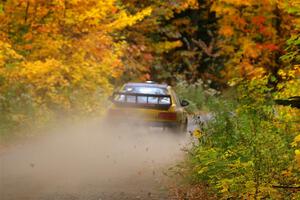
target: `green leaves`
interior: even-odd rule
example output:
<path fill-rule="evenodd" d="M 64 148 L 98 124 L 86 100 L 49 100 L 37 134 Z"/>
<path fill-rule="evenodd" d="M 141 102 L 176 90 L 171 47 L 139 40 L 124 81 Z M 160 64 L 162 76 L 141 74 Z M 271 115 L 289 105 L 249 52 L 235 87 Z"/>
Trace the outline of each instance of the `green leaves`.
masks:
<path fill-rule="evenodd" d="M 0 14 L 3 14 L 4 10 L 2 1 L 0 4 Z"/>
<path fill-rule="evenodd" d="M 283 129 L 283 124 L 278 123 L 279 119 L 275 114 L 273 105 L 265 94 L 271 90 L 267 86 L 267 79 L 261 80 L 239 82 L 237 97 L 232 97 L 225 99 L 215 99 L 210 109 L 214 114 L 214 118 L 202 129 L 207 138 L 201 141 L 194 148 L 189 158 L 190 165 L 192 166 L 192 179 L 198 183 L 208 182 L 213 190 L 218 193 L 220 199 L 243 199 L 247 197 L 252 197 L 249 199 L 259 199 L 265 197 L 276 199 L 287 197 L 285 192 L 272 188 L 273 184 L 292 184 L 297 174 L 282 177 L 282 172 L 288 170 L 294 165 L 293 152 L 290 145 L 293 138 L 289 136 L 295 134 L 291 128 Z"/>

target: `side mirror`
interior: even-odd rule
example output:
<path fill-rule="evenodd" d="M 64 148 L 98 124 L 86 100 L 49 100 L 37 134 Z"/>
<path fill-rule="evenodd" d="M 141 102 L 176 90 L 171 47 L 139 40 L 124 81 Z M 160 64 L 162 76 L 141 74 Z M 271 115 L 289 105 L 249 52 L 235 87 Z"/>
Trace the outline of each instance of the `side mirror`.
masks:
<path fill-rule="evenodd" d="M 188 106 L 189 104 L 190 103 L 186 100 L 182 100 L 181 102 L 181 106 L 184 107 Z"/>

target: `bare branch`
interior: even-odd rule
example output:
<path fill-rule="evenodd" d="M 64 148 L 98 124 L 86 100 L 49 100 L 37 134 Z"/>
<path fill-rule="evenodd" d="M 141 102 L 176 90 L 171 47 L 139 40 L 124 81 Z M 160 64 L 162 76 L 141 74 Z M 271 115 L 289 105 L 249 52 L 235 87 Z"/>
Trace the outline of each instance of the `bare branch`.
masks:
<path fill-rule="evenodd" d="M 213 57 L 215 58 L 220 56 L 220 53 L 213 53 L 213 49 L 215 42 L 215 41 L 213 38 L 209 45 L 208 47 L 205 42 L 200 39 L 198 40 L 192 39 L 193 43 L 194 43 L 204 51 L 208 56 Z"/>
<path fill-rule="evenodd" d="M 30 3 L 31 2 L 27 1 L 25 13 L 24 22 L 26 23 L 28 18 L 28 14 L 30 5 Z"/>
<path fill-rule="evenodd" d="M 187 49 L 190 50 L 191 48 L 191 46 L 187 38 L 185 37 L 183 37 L 183 40 L 187 46 Z"/>

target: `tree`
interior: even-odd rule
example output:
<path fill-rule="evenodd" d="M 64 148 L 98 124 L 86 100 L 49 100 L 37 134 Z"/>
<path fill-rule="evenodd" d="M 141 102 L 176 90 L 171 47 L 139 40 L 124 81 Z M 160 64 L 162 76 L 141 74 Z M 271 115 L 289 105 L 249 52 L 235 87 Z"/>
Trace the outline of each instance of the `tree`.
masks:
<path fill-rule="evenodd" d="M 152 15 L 148 17 L 144 21 L 126 29 L 127 41 L 131 45 L 126 58 L 127 64 L 126 76 L 131 78 L 133 73 L 138 75 L 135 79 L 142 77 L 142 79 L 153 79 L 160 82 L 167 82 L 174 85 L 179 79 L 188 80 L 191 84 L 201 78 L 205 80 L 212 80 L 218 83 L 222 82 L 218 73 L 222 67 L 217 51 L 216 46 L 217 20 L 213 12 L 210 11 L 211 1 L 201 0 L 197 1 L 193 0 L 189 1 L 180 0 L 174 1 L 143 1 L 143 3 L 131 0 L 123 0 L 124 3 L 133 14 L 144 7 L 151 6 L 153 9 Z M 134 72 L 139 71 L 139 73 Z"/>
<path fill-rule="evenodd" d="M 8 0 L 1 1 L 0 12 L 0 36 L 0 89 L 1 93 L 0 104 L 1 111 L 7 120 L 25 121 L 33 115 L 42 119 L 54 114 L 64 112 L 73 113 L 77 111 L 81 113 L 97 113 L 104 110 L 100 107 L 101 99 L 105 98 L 112 89 L 110 80 L 120 76 L 124 70 L 121 58 L 126 47 L 125 41 L 116 42 L 113 35 L 141 20 L 146 16 L 151 14 L 151 8 L 146 8 L 132 15 L 121 5 L 115 0 L 102 1 L 92 0 L 52 0 L 48 1 L 38 0 Z"/>
<path fill-rule="evenodd" d="M 221 55 L 226 58 L 225 69 L 223 72 L 223 76 L 228 80 L 234 77 L 240 77 L 248 79 L 252 77 L 260 76 L 265 74 L 270 75 L 270 83 L 275 87 L 281 81 L 278 72 L 282 66 L 280 58 L 284 51 L 285 40 L 290 37 L 290 33 L 294 26 L 291 23 L 292 16 L 285 11 L 282 7 L 283 1 L 243 1 L 221 0 L 214 1 L 213 10 L 216 12 L 218 17 L 220 17 L 219 24 L 220 26 L 218 44 L 221 50 Z"/>

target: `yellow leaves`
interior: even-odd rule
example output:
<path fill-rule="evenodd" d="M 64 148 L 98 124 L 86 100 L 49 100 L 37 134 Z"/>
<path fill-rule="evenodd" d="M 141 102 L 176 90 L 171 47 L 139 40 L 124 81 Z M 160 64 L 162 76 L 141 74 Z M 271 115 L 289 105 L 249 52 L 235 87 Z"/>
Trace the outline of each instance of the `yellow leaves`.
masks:
<path fill-rule="evenodd" d="M 300 66 L 296 65 L 293 68 L 289 69 L 281 69 L 278 71 L 278 75 L 285 81 L 278 84 L 278 87 L 280 90 L 277 95 L 277 98 L 288 98 L 292 96 L 300 96 L 300 86 L 299 88 L 300 82 Z"/>
<path fill-rule="evenodd" d="M 253 0 L 218 0 L 218 2 L 223 4 L 235 6 L 235 7 L 246 6 L 261 5 L 267 6 L 271 5 L 271 4 L 276 1 L 270 0 L 259 0 L 261 1 Z"/>
<path fill-rule="evenodd" d="M 281 69 L 278 71 L 278 75 L 280 75 L 283 80 L 292 79 L 297 78 L 295 77 L 300 76 L 300 65 L 296 65 L 291 69 L 285 70 Z"/>
<path fill-rule="evenodd" d="M 222 193 L 222 197 L 225 199 L 229 198 L 231 196 L 229 191 L 230 189 L 230 187 L 233 181 L 232 179 L 222 179 L 218 185 L 219 189 L 220 187 L 220 192 Z"/>
<path fill-rule="evenodd" d="M 300 135 L 297 135 L 294 139 L 294 140 L 291 145 L 294 147 L 298 146 L 297 145 L 300 141 Z M 297 153 L 300 153 L 300 151 L 297 150 Z"/>
<path fill-rule="evenodd" d="M 81 27 L 85 24 L 90 25 L 98 25 L 101 23 L 105 23 L 109 22 L 109 20 L 105 21 L 110 14 L 111 14 L 111 10 L 115 8 L 115 0 L 100 1 L 90 0 L 86 1 L 80 0 L 74 0 L 69 3 L 72 5 L 72 9 L 68 9 L 67 12 L 67 17 L 66 22 L 69 24 L 75 24 L 73 25 L 80 24 Z"/>
<path fill-rule="evenodd" d="M 22 59 L 22 56 L 18 54 L 15 50 L 13 50 L 11 45 L 8 43 L 0 40 L 0 67 L 4 65 L 5 63 L 10 61 L 11 60 L 17 60 Z"/>
<path fill-rule="evenodd" d="M 254 0 L 220 0 L 220 2 L 230 4 L 237 6 L 250 6 L 256 1 Z"/>
<path fill-rule="evenodd" d="M 21 69 L 17 70 L 13 72 L 10 81 L 17 80 L 22 84 L 29 88 L 29 92 L 34 98 L 38 99 L 37 103 L 53 102 L 53 103 L 61 105 L 68 105 L 68 102 L 66 102 L 66 98 L 59 94 L 61 90 L 69 85 L 68 81 L 64 77 L 64 72 L 62 67 L 62 64 L 58 61 L 51 59 L 44 62 L 39 61 L 33 62 L 28 62 L 24 63 Z M 41 102 L 41 98 L 37 97 L 43 97 Z"/>
<path fill-rule="evenodd" d="M 256 67 L 252 72 L 252 79 L 260 79 L 266 75 L 267 73 L 265 69 L 266 68 L 260 67 Z"/>
<path fill-rule="evenodd" d="M 169 52 L 169 51 L 182 46 L 182 42 L 180 40 L 176 40 L 178 41 L 170 42 L 171 41 L 162 42 L 154 44 L 154 48 L 157 53 Z"/>
<path fill-rule="evenodd" d="M 102 87 L 104 95 L 109 89 L 109 84 L 107 79 L 101 71 L 103 66 L 99 66 L 99 64 L 85 63 L 72 63 L 72 65 L 67 65 L 55 59 L 48 59 L 45 61 L 25 62 L 13 70 L 6 73 L 7 85 L 17 83 L 25 86 L 29 95 L 34 98 L 36 104 L 40 106 L 44 104 L 58 105 L 61 109 L 68 110 L 74 106 L 67 91 L 74 91 L 78 92 L 82 91 L 88 94 L 93 94 L 98 87 Z M 84 111 L 90 111 L 93 103 L 84 107 L 89 109 Z M 80 107 L 84 110 L 82 106 Z"/>
<path fill-rule="evenodd" d="M 296 149 L 295 152 L 295 159 L 297 162 L 299 168 L 300 166 L 300 149 Z M 297 147 L 300 141 L 300 134 L 295 137 L 293 143 L 292 141 L 292 146 L 295 147 Z"/>
<path fill-rule="evenodd" d="M 278 76 L 279 74 L 283 79 L 287 79 L 286 78 L 287 73 L 282 69 L 281 68 L 278 72 Z"/>
<path fill-rule="evenodd" d="M 186 0 L 184 1 L 183 1 L 177 5 L 174 9 L 176 13 L 179 13 L 189 8 L 194 9 L 198 8 L 198 1 L 196 0 Z"/>
<path fill-rule="evenodd" d="M 108 24 L 107 28 L 109 28 L 115 30 L 123 29 L 128 26 L 131 26 L 138 22 L 142 20 L 147 16 L 151 15 L 152 11 L 152 9 L 153 8 L 149 7 L 139 12 L 134 15 L 128 15 L 126 11 L 120 11 L 117 16 L 116 20 L 112 23 Z"/>
<path fill-rule="evenodd" d="M 208 167 L 202 167 L 202 168 L 198 170 L 198 174 L 202 174 L 208 171 Z"/>
<path fill-rule="evenodd" d="M 196 0 L 186 0 L 187 7 L 185 8 L 189 8 L 194 9 L 198 8 L 199 4 L 200 3 Z"/>
<path fill-rule="evenodd" d="M 193 134 L 194 137 L 198 139 L 200 139 L 202 137 L 203 133 L 202 134 L 201 130 L 197 129 L 195 129 L 192 134 Z"/>
<path fill-rule="evenodd" d="M 224 155 L 224 158 L 228 158 L 236 154 L 232 151 L 230 150 L 228 150 L 224 153 L 223 157 Z M 239 160 L 238 160 L 237 164 L 241 164 Z"/>
<path fill-rule="evenodd" d="M 24 121 L 25 121 L 26 117 L 25 115 L 21 114 L 14 114 L 10 116 L 12 120 L 12 121 L 20 123 Z"/>
<path fill-rule="evenodd" d="M 28 62 L 24 63 L 24 64 L 20 70 L 20 72 L 15 72 L 17 73 L 21 76 L 23 77 L 27 77 L 29 79 L 42 79 L 46 78 L 45 76 L 49 77 L 50 76 L 56 74 L 57 76 L 60 67 L 62 64 L 58 61 L 53 59 L 49 59 L 44 62 L 40 61 L 32 62 Z"/>
<path fill-rule="evenodd" d="M 295 150 L 295 158 L 299 167 L 300 167 L 300 150 L 296 149 L 298 150 Z"/>
<path fill-rule="evenodd" d="M 286 170 L 282 171 L 282 175 L 285 177 L 291 177 L 293 174 L 293 169 L 294 168 L 290 167 Z"/>
<path fill-rule="evenodd" d="M 76 5 L 80 2 L 82 2 L 82 0 L 69 0 L 68 4 L 69 3 L 75 5 Z"/>
<path fill-rule="evenodd" d="M 255 42 L 254 42 L 247 38 L 240 38 L 239 40 L 242 45 L 243 54 L 245 57 L 252 58 L 257 58 L 260 54 L 260 52 L 257 47 Z"/>
<path fill-rule="evenodd" d="M 99 1 L 95 0 L 71 0 L 66 2 L 60 1 L 55 1 L 51 5 L 42 1 L 30 1 L 30 6 L 27 15 L 28 30 L 24 30 L 25 33 L 15 32 L 16 35 L 22 42 L 14 44 L 14 48 L 20 51 L 26 51 L 24 58 L 16 53 L 9 44 L 0 39 L 0 70 L 1 76 L 4 76 L 6 81 L 5 87 L 9 88 L 13 85 L 22 85 L 25 93 L 32 97 L 34 102 L 41 107 L 43 105 L 45 109 L 54 104 L 66 110 L 79 106 L 81 110 L 84 110 L 83 103 L 86 103 L 87 112 L 91 112 L 96 104 L 92 101 L 97 101 L 95 93 L 100 90 L 103 96 L 111 90 L 109 79 L 114 78 L 118 78 L 122 73 L 124 69 L 121 59 L 126 43 L 116 43 L 111 36 L 113 32 L 134 24 L 148 16 L 153 12 L 151 7 L 145 9 L 133 15 L 128 14 L 124 8 L 120 7 L 116 0 Z M 2 30 L 7 30 L 10 23 L 17 27 L 24 22 L 24 7 L 27 4 L 22 4 L 21 8 L 13 11 L 16 2 L 13 1 L 6 4 L 6 14 L 7 24 L 1 24 Z M 82 93 L 90 97 L 80 105 L 74 95 Z M 2 66 L 11 62 L 14 67 L 9 70 Z M 32 11 L 36 7 L 35 13 Z"/>
<path fill-rule="evenodd" d="M 227 17 L 231 16 L 235 16 L 238 15 L 238 9 L 233 8 L 235 7 L 229 6 L 224 6 L 224 2 L 220 1 L 221 2 L 218 1 L 214 2 L 211 9 L 214 11 L 215 11 L 218 16 L 226 15 Z"/>

